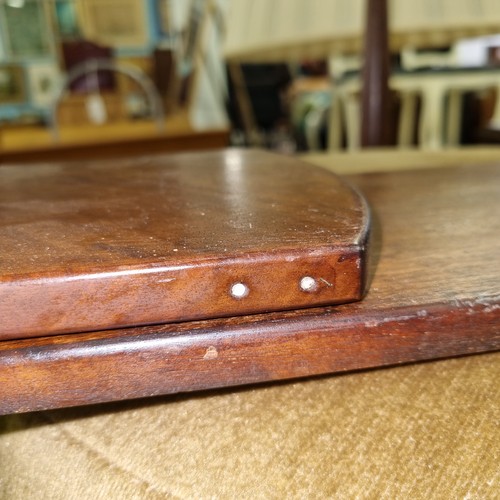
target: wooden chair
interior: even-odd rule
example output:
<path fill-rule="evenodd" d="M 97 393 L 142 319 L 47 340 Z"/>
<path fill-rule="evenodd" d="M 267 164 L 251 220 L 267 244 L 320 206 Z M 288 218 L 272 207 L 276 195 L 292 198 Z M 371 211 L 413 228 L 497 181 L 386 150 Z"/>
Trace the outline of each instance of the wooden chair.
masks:
<path fill-rule="evenodd" d="M 389 145 L 390 139 L 389 134 L 391 129 L 390 118 L 390 97 L 388 84 L 389 70 L 389 52 L 387 14 L 387 0 L 368 0 L 367 4 L 366 27 L 364 46 L 364 53 L 365 57 L 363 69 L 362 92 L 362 109 L 361 120 L 362 124 L 361 143 L 363 147 L 384 146 Z"/>
<path fill-rule="evenodd" d="M 360 141 L 356 138 L 351 142 L 365 146 L 388 145 L 391 127 L 387 87 L 388 69 L 388 49 L 396 53 L 409 47 L 426 48 L 450 45 L 459 38 L 495 33 L 500 19 L 500 4 L 486 1 L 476 2 L 469 1 L 453 2 L 442 0 L 428 3 L 424 2 L 373 0 L 354 0 L 348 3 L 342 0 L 316 1 L 295 0 L 284 3 L 258 1 L 246 4 L 245 0 L 235 0 L 230 14 L 232 22 L 228 35 L 226 57 L 230 63 L 247 62 L 289 61 L 311 58 L 327 58 L 336 54 L 364 54 L 365 64 L 362 78 L 361 121 L 357 115 L 351 122 L 356 122 L 350 129 L 360 129 Z M 410 82 L 405 79 L 394 86 L 402 92 L 404 114 L 399 143 L 408 144 L 408 123 L 412 121 L 415 92 L 425 92 L 426 105 L 419 135 L 426 147 L 437 147 L 442 144 L 440 122 L 456 122 L 457 113 L 456 98 L 452 98 L 452 113 L 445 118 L 442 85 L 420 88 L 421 80 Z M 456 142 L 456 127 L 449 127 L 449 138 Z M 332 117 L 339 124 L 339 110 L 333 110 Z M 339 139 L 333 131 L 332 142 L 338 145 Z M 378 95 L 378 100 L 371 99 L 369 95 Z M 362 25 L 362 18 L 366 18 L 366 27 Z M 273 9 L 279 10 L 280 15 L 275 15 Z"/>

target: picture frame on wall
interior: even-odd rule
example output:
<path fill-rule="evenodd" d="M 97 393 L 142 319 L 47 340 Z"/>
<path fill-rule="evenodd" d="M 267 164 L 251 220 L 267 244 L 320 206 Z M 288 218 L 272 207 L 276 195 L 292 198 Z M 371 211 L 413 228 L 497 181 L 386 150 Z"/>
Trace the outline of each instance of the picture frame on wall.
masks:
<path fill-rule="evenodd" d="M 60 70 L 55 63 L 34 63 L 26 67 L 27 74 L 27 78 L 29 85 L 30 100 L 33 105 L 40 107 L 45 107 L 50 106 L 53 102 L 61 85 L 62 75 Z"/>
<path fill-rule="evenodd" d="M 53 48 L 52 39 L 49 26 L 48 11 L 48 2 L 26 1 L 22 5 L 14 6 L 6 2 L 0 2 L 0 13 L 3 50 L 7 58 L 11 59 L 41 58 L 51 55 Z"/>
<path fill-rule="evenodd" d="M 0 105 L 23 104 L 27 99 L 27 91 L 26 86 L 25 71 L 23 66 L 15 64 L 7 64 L 3 65 L 0 65 Z"/>
<path fill-rule="evenodd" d="M 134 47 L 141 48 L 147 46 L 149 39 L 147 13 L 147 4 L 142 0 L 87 0 L 77 4 L 78 12 L 83 34 L 85 38 L 109 47 Z"/>

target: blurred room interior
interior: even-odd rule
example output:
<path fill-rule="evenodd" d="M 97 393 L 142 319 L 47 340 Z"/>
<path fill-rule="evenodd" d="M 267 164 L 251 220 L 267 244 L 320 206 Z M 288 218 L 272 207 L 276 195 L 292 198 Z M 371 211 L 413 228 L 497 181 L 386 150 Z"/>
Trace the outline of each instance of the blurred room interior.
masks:
<path fill-rule="evenodd" d="M 275 0 L 191 0 L 0 0 L 0 152 L 6 161 L 36 159 L 41 155 L 130 154 L 130 150 L 166 151 L 226 146 L 258 146 L 284 152 L 354 152 L 361 148 L 361 87 L 366 17 L 363 0 Z M 493 1 L 438 1 L 419 2 L 388 1 L 389 45 L 390 127 L 387 145 L 402 150 L 437 150 L 500 142 L 500 93 L 500 4 Z M 117 145 L 128 145 L 126 152 Z"/>

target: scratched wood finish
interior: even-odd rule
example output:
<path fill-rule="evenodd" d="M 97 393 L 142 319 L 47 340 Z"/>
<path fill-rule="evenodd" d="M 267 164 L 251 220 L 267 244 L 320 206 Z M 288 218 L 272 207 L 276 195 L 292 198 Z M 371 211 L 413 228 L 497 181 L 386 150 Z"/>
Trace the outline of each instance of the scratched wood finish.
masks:
<path fill-rule="evenodd" d="M 350 180 L 363 190 L 374 213 L 374 230 L 369 292 L 362 301 L 343 305 L 205 321 L 0 342 L 0 413 L 36 410 L 284 379 L 496 350 L 500 348 L 500 166 L 473 166 L 467 167 L 352 176 Z"/>
<path fill-rule="evenodd" d="M 366 204 L 359 194 L 334 174 L 296 160 L 264 152 L 229 150 L 223 152 L 175 155 L 99 163 L 0 167 L 0 248 L 2 263 L 0 282 L 0 339 L 16 338 L 226 316 L 338 303 L 360 299 L 363 294 L 365 251 L 369 222 Z M 299 286 L 304 277 L 313 279 L 310 288 Z M 244 297 L 232 294 L 233 284 L 242 288 Z"/>

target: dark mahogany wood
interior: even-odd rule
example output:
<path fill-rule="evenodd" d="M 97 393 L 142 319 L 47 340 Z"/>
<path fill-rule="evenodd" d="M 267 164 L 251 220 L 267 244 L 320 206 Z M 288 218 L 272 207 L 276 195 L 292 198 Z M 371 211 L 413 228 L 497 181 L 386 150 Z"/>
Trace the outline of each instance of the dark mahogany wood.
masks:
<path fill-rule="evenodd" d="M 371 264 L 369 293 L 362 301 L 338 306 L 164 325 L 0 342 L 0 413 L 28 411 L 283 379 L 497 350 L 500 344 L 500 166 L 477 166 L 396 173 L 358 175 L 350 178 L 366 195 L 374 215 L 373 259 Z"/>
<path fill-rule="evenodd" d="M 389 71 L 388 15 L 387 10 L 387 0 L 368 0 L 366 14 L 366 29 L 364 41 L 364 60 L 362 80 L 361 133 L 361 143 L 363 147 L 386 146 L 390 144 L 391 123 L 390 94 L 388 85 Z"/>
<path fill-rule="evenodd" d="M 359 194 L 333 173 L 290 158 L 257 151 L 231 151 L 178 155 L 97 163 L 0 167 L 0 250 L 2 257 L 0 284 L 0 340 L 72 332 L 77 332 L 291 309 L 359 300 L 363 294 L 365 251 L 369 222 L 366 204 Z M 232 293 L 234 284 L 244 291 L 242 298 Z M 303 277 L 311 282 L 311 288 L 301 287 Z"/>

